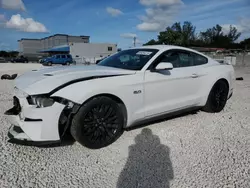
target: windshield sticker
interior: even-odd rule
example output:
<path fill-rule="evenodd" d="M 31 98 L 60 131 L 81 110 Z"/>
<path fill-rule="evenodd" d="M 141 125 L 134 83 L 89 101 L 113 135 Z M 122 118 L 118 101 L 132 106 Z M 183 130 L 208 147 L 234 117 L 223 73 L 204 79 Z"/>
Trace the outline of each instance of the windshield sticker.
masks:
<path fill-rule="evenodd" d="M 152 54 L 152 52 L 144 51 L 140 51 L 135 54 L 137 55 L 148 55 Z"/>

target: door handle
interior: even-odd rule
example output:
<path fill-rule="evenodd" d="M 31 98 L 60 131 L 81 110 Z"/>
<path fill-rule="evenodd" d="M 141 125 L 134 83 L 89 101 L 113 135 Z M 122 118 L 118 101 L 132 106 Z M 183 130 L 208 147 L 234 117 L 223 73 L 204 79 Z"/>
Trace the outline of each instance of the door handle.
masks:
<path fill-rule="evenodd" d="M 191 76 L 192 78 L 196 78 L 200 76 L 197 74 L 192 74 Z"/>

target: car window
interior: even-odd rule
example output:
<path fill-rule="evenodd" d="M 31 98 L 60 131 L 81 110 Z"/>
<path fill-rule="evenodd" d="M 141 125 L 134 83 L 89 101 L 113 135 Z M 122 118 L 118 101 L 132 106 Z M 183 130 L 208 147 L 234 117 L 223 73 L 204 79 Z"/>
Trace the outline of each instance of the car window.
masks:
<path fill-rule="evenodd" d="M 60 57 L 60 55 L 56 55 L 56 59 L 59 59 Z"/>
<path fill-rule="evenodd" d="M 62 55 L 61 58 L 66 58 L 66 55 Z"/>
<path fill-rule="evenodd" d="M 193 58 L 189 52 L 174 50 L 173 51 L 169 51 L 163 54 L 162 59 L 161 57 L 160 62 L 165 62 L 172 63 L 174 68 L 178 68 L 183 67 L 193 66 Z"/>
<path fill-rule="evenodd" d="M 71 58 L 71 55 L 67 55 L 67 58 Z M 79 56 L 78 55 L 78 57 L 79 57 Z"/>
<path fill-rule="evenodd" d="M 208 59 L 205 57 L 195 53 L 193 53 L 194 60 L 193 64 L 194 62 L 194 66 L 207 64 L 208 63 Z"/>
<path fill-rule="evenodd" d="M 148 49 L 150 48 L 142 49 L 144 48 L 140 48 L 138 49 L 130 49 L 121 51 L 114 54 L 104 59 L 98 63 L 98 65 L 103 66 L 108 66 L 112 67 L 125 69 L 132 70 L 141 70 L 146 64 L 158 51 L 159 50 L 153 49 Z"/>
<path fill-rule="evenodd" d="M 120 56 L 119 59 L 122 63 L 124 63 L 130 61 L 132 59 L 130 55 L 122 55 L 124 56 Z"/>

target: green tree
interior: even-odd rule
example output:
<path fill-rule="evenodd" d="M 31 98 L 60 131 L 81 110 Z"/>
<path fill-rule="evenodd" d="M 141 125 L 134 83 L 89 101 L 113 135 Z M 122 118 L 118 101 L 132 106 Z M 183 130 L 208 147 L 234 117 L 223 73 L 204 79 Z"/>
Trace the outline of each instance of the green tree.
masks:
<path fill-rule="evenodd" d="M 0 51 L 0 57 L 9 57 L 9 53 L 5 51 Z"/>
<path fill-rule="evenodd" d="M 175 22 L 172 26 L 168 26 L 165 31 L 160 32 L 158 36 L 158 40 L 151 40 L 147 43 L 144 45 L 163 44 L 172 45 L 176 45 L 188 47 L 194 46 L 199 47 L 211 47 L 234 48 L 238 48 L 242 46 L 243 44 L 236 43 L 237 39 L 241 36 L 241 32 L 238 32 L 237 28 L 230 25 L 230 27 L 228 33 L 224 33 L 223 30 L 222 26 L 218 25 L 218 24 L 211 28 L 209 28 L 205 31 L 198 34 L 195 32 L 196 28 L 191 22 L 185 21 L 182 26 L 180 22 Z"/>
<path fill-rule="evenodd" d="M 9 54 L 10 57 L 17 57 L 19 53 L 18 51 L 10 51 Z"/>
<path fill-rule="evenodd" d="M 222 26 L 221 26 L 217 24 L 217 25 L 213 27 L 208 29 L 204 32 L 201 32 L 200 35 L 200 39 L 204 41 L 205 46 L 218 47 L 229 47 L 240 37 L 241 33 L 239 33 L 235 27 L 231 26 L 229 31 L 227 34 L 223 33 L 222 28 Z"/>
<path fill-rule="evenodd" d="M 195 33 L 196 27 L 192 25 L 192 23 L 187 21 L 186 20 L 182 26 L 180 22 L 178 22 L 174 23 L 171 27 L 167 27 L 165 31 L 159 33 L 158 37 L 158 41 L 162 44 L 179 45 L 185 46 L 189 46 L 195 39 Z"/>
<path fill-rule="evenodd" d="M 250 38 L 248 38 L 240 42 L 240 46 L 244 49 L 246 49 L 246 47 L 249 51 L 250 47 Z"/>
<path fill-rule="evenodd" d="M 151 40 L 148 42 L 142 45 L 145 46 L 150 45 L 154 45 L 161 44 L 159 42 L 154 40 L 154 39 Z"/>

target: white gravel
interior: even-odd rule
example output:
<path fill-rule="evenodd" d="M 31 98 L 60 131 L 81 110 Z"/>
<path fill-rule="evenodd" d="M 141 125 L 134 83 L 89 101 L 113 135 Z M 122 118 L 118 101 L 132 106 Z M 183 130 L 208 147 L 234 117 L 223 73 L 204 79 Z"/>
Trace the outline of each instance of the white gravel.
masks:
<path fill-rule="evenodd" d="M 243 76 L 245 81 L 236 81 L 234 95 L 228 102 L 224 111 L 218 114 L 211 114 L 200 112 L 153 124 L 146 127 L 125 132 L 123 136 L 110 146 L 100 150 L 90 150 L 77 143 L 67 146 L 52 148 L 42 148 L 14 145 L 7 142 L 7 133 L 9 125 L 3 113 L 12 106 L 12 93 L 13 81 L 0 80 L 0 188 L 31 187 L 79 187 L 90 188 L 99 187 L 103 188 L 116 187 L 173 187 L 183 188 L 190 187 L 235 187 L 246 188 L 250 187 L 250 68 L 238 69 L 236 71 L 236 76 Z M 0 64 L 0 76 L 4 73 L 15 73 L 35 69 L 41 65 L 35 64 Z"/>

